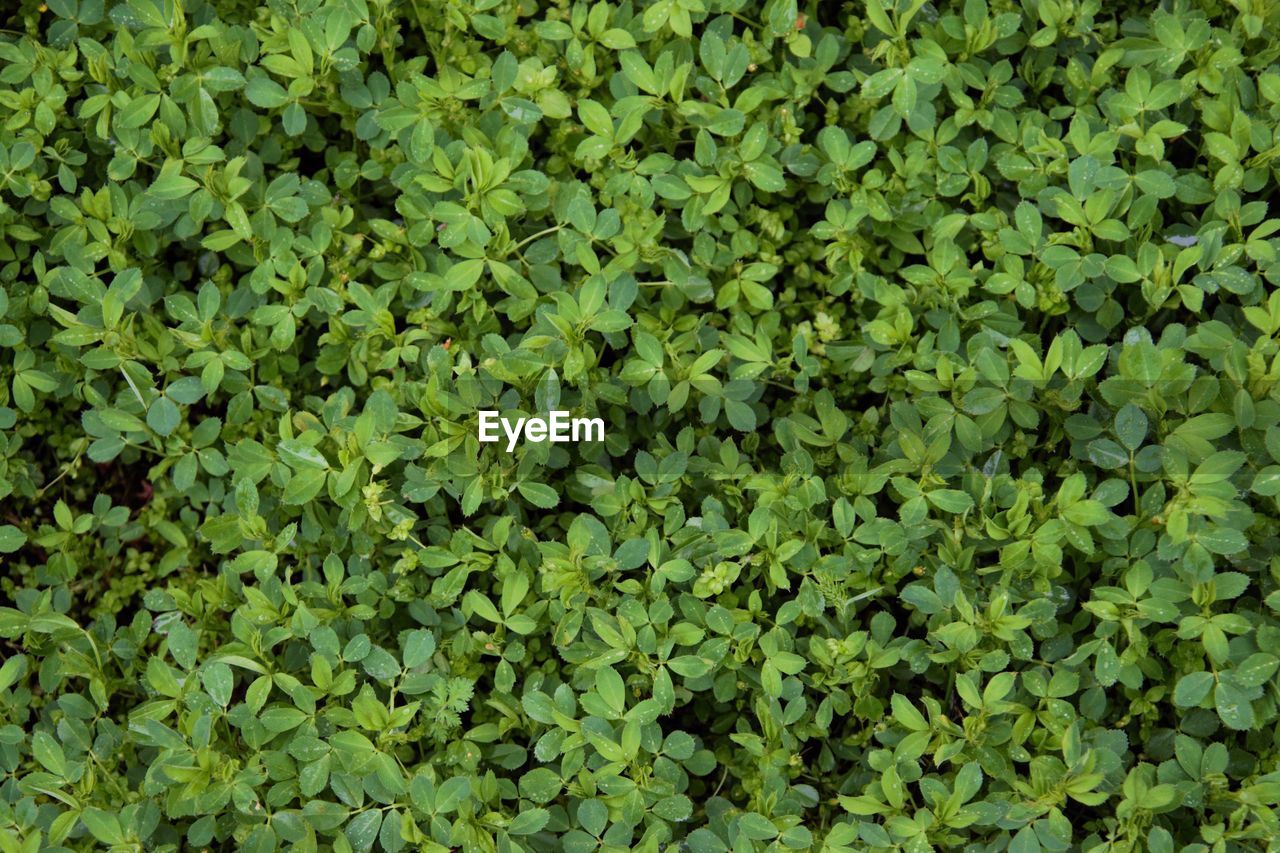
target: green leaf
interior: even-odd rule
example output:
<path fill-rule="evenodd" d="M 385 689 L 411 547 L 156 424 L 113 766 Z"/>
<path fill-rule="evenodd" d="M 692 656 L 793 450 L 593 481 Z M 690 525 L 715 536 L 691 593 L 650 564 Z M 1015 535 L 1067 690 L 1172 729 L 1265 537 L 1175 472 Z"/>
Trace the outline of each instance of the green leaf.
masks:
<path fill-rule="evenodd" d="M 508 833 L 512 835 L 529 835 L 541 831 L 547 824 L 550 819 L 550 813 L 544 808 L 534 808 L 521 811 L 521 813 L 513 819 L 508 827 Z"/>
<path fill-rule="evenodd" d="M 1122 444 L 1129 450 L 1133 451 L 1140 447 L 1147 432 L 1149 423 L 1147 416 L 1136 406 L 1132 404 L 1127 404 L 1118 411 L 1115 418 L 1115 431 Z"/>
<path fill-rule="evenodd" d="M 770 192 L 780 192 L 786 188 L 786 182 L 780 169 L 772 164 L 759 161 L 744 164 L 744 173 L 751 183 L 758 188 Z"/>
<path fill-rule="evenodd" d="M 626 709 L 626 702 L 625 687 L 622 679 L 614 669 L 606 666 L 596 670 L 596 679 L 595 683 L 597 691 L 607 704 L 620 714 Z"/>
<path fill-rule="evenodd" d="M 56 776 L 65 777 L 67 772 L 67 764 L 63 750 L 56 740 L 46 732 L 38 731 L 32 737 L 32 753 L 44 768 Z"/>
<path fill-rule="evenodd" d="M 138 128 L 147 123 L 157 111 L 161 102 L 161 95 L 151 94 L 133 98 L 118 112 L 117 125 L 122 128 L 129 129 Z"/>
<path fill-rule="evenodd" d="M 81 814 L 81 819 L 94 837 L 101 842 L 108 845 L 125 844 L 126 838 L 116 815 L 96 808 L 87 808 Z"/>
<path fill-rule="evenodd" d="M 559 502 L 559 498 L 555 491 L 545 484 L 530 482 L 520 482 L 517 487 L 520 495 L 536 507 L 547 509 L 555 507 Z"/>
<path fill-rule="evenodd" d="M 965 512 L 974 506 L 972 498 L 966 492 L 950 489 L 938 489 L 926 493 L 929 502 L 943 511 L 956 514 Z"/>
<path fill-rule="evenodd" d="M 198 182 L 175 171 L 171 171 L 167 173 L 163 172 L 149 187 L 148 192 L 152 197 L 165 201 L 179 199 L 185 197 L 199 188 Z"/>
<path fill-rule="evenodd" d="M 1129 461 L 1129 453 L 1120 445 L 1108 438 L 1099 438 L 1088 445 L 1088 458 L 1094 464 L 1103 469 L 1116 469 L 1127 465 Z M 1138 437 L 1139 444 L 1142 438 Z"/>
<path fill-rule="evenodd" d="M 1214 685 L 1214 678 L 1212 674 L 1207 672 L 1194 672 L 1183 676 L 1178 680 L 1173 696 L 1174 702 L 1179 706 L 1185 708 L 1198 706 L 1208 695 L 1210 690 Z"/>
<path fill-rule="evenodd" d="M 684 655 L 668 661 L 668 665 L 672 671 L 680 675 L 692 678 L 699 677 L 709 672 L 711 668 L 711 662 L 703 658 L 691 655 Z"/>
<path fill-rule="evenodd" d="M 464 777 L 453 777 L 442 783 L 437 790 L 434 805 L 434 812 L 442 814 L 454 812 L 464 799 L 470 796 L 471 788 L 469 780 Z"/>
<path fill-rule="evenodd" d="M 1217 712 L 1222 721 L 1228 728 L 1241 731 L 1250 729 L 1254 725 L 1255 717 L 1249 695 L 1242 690 L 1221 680 L 1214 689 L 1214 699 Z"/>
<path fill-rule="evenodd" d="M 288 97 L 284 88 L 266 76 L 259 76 L 250 80 L 245 91 L 245 95 L 252 104 L 256 106 L 269 109 L 281 106 L 286 102 Z"/>
<path fill-rule="evenodd" d="M 547 768 L 536 768 L 522 775 L 519 784 L 520 795 L 538 804 L 548 803 L 558 795 L 562 788 L 562 780 L 555 772 Z"/>
<path fill-rule="evenodd" d="M 327 474 L 324 470 L 306 469 L 295 472 L 290 478 L 282 493 L 282 499 L 285 504 L 292 505 L 303 505 L 316 498 L 326 481 Z"/>
<path fill-rule="evenodd" d="M 925 731 L 929 729 L 929 724 L 922 714 L 903 696 L 895 693 L 892 698 L 892 711 L 895 720 L 911 731 Z"/>
<path fill-rule="evenodd" d="M 19 654 L 8 657 L 0 667 L 0 691 L 7 690 L 20 680 L 28 670 L 29 660 L 26 655 Z"/>
<path fill-rule="evenodd" d="M 420 667 L 427 663 L 434 652 L 436 647 L 434 635 L 429 630 L 419 629 L 411 632 L 405 642 L 404 648 L 403 661 L 404 666 L 409 669 Z"/>
<path fill-rule="evenodd" d="M 27 536 L 22 530 L 11 524 L 0 525 L 0 553 L 14 553 L 23 547 L 27 540 Z"/>
<path fill-rule="evenodd" d="M 147 413 L 147 426 L 162 436 L 168 436 L 175 430 L 181 421 L 181 414 L 176 405 L 165 396 L 159 396 L 152 403 Z"/>

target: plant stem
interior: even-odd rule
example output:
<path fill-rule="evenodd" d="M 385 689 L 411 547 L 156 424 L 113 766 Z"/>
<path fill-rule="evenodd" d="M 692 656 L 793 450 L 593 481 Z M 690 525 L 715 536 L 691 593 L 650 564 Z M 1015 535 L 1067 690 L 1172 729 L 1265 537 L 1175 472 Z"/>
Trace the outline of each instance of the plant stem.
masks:
<path fill-rule="evenodd" d="M 516 251 L 531 242 L 539 238 L 559 231 L 563 229 L 564 225 L 558 225 L 553 227 L 547 228 L 525 238 L 516 244 L 513 248 Z"/>

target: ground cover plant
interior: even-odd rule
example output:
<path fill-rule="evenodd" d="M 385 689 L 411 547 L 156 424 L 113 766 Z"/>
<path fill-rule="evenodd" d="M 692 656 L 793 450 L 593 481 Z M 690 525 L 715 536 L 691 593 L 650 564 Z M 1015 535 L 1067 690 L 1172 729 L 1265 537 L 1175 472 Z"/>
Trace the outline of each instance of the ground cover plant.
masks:
<path fill-rule="evenodd" d="M 1280 308 L 1275 161 L 1280 148 L 1280 13 L 1267 2 L 657 0 L 46 0 L 16 0 L 0 18 L 0 850 L 408 850 L 1247 851 L 1280 837 L 1276 654 L 1280 639 Z M 478 411 L 527 416 L 559 409 L 606 422 L 604 442 L 479 444 Z"/>

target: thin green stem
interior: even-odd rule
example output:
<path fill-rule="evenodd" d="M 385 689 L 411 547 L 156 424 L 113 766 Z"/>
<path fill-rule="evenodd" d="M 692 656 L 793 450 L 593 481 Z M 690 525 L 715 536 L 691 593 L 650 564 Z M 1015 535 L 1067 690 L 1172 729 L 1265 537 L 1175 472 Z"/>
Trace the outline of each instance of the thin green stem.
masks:
<path fill-rule="evenodd" d="M 66 476 L 79 462 L 85 451 L 87 444 L 85 444 L 76 455 L 72 461 L 63 467 L 62 471 L 59 475 L 39 489 L 37 493 L 37 497 L 43 496 L 46 492 Z"/>
<path fill-rule="evenodd" d="M 128 446 L 150 453 L 154 455 L 163 457 L 166 454 L 147 446 L 124 440 L 124 443 Z"/>
<path fill-rule="evenodd" d="M 564 225 L 559 225 L 542 230 L 527 237 L 514 245 L 513 250 L 518 252 L 522 247 L 539 238 L 559 231 L 563 229 Z"/>

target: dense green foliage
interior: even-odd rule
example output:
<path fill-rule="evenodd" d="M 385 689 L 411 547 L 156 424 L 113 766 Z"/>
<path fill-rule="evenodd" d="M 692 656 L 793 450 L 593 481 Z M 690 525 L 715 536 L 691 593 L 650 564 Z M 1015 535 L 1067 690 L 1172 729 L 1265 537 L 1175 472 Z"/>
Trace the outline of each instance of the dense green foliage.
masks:
<path fill-rule="evenodd" d="M 118 0 L 20 0 L 0 11 L 0 788 L 0 852 L 52 849 L 431 850 L 895 850 L 1261 850 L 1279 836 L 1280 605 L 1280 218 L 1269 218 L 1280 137 L 1280 23 L 1274 2 L 1013 0 L 823 2 L 711 0 Z M 479 445 L 477 410 L 532 414 L 558 408 L 606 420 L 604 443 Z"/>

